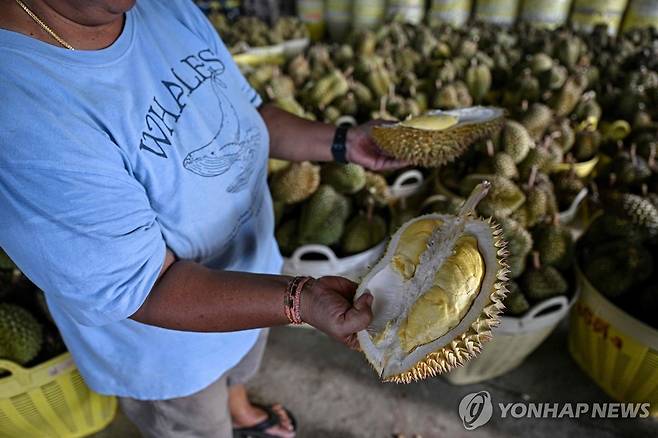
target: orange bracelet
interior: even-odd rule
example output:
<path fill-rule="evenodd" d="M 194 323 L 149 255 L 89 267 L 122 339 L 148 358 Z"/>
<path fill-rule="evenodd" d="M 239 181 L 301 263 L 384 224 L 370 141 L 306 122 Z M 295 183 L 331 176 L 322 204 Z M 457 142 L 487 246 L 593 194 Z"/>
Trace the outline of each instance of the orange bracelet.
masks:
<path fill-rule="evenodd" d="M 288 283 L 284 297 L 284 309 L 286 316 L 291 324 L 298 325 L 303 323 L 300 312 L 301 302 L 301 295 L 304 287 L 308 281 L 312 279 L 312 277 L 303 277 L 299 276 L 294 278 Z"/>

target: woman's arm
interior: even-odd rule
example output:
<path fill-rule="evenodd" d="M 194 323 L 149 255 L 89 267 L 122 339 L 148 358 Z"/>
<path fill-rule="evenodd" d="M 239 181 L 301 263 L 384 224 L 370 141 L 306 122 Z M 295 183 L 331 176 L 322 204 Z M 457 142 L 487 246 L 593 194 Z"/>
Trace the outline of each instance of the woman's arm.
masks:
<path fill-rule="evenodd" d="M 332 161 L 331 147 L 336 127 L 325 123 L 304 119 L 283 110 L 271 104 L 265 104 L 260 109 L 260 113 L 266 123 L 270 137 L 270 157 L 293 161 Z M 358 164 L 373 170 L 388 170 L 402 167 L 408 164 L 388 156 L 379 148 L 370 135 L 371 127 L 385 121 L 373 121 L 366 124 L 354 127 L 348 130 L 346 144 L 348 161 Z"/>
<path fill-rule="evenodd" d="M 272 104 L 264 104 L 259 110 L 266 123 L 270 137 L 270 157 L 292 161 L 332 161 L 331 146 L 336 127 L 331 125 L 302 118 L 283 110 Z"/>
<path fill-rule="evenodd" d="M 224 332 L 289 324 L 284 309 L 284 293 L 291 278 L 286 276 L 255 274 L 212 270 L 196 263 L 185 261 L 176 261 L 172 253 L 167 250 L 167 257 L 159 278 L 143 305 L 131 318 L 139 322 L 170 329 L 203 332 Z M 333 337 L 351 346 L 356 346 L 355 333 L 366 328 L 372 317 L 370 306 L 372 298 L 368 293 L 351 303 L 357 285 L 340 277 L 323 277 L 311 283 L 301 294 L 301 316 L 304 321 Z"/>

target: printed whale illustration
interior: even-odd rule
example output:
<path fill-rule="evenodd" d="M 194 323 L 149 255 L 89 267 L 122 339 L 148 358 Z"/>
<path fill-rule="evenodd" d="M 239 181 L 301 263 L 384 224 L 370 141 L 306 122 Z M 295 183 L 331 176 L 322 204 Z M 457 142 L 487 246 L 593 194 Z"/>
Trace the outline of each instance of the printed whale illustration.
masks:
<path fill-rule="evenodd" d="M 224 92 L 227 87 L 225 83 L 219 79 L 220 72 L 214 72 L 211 79 L 212 89 L 217 98 L 219 109 L 219 126 L 213 138 L 202 146 L 189 153 L 183 161 L 184 168 L 202 177 L 214 177 L 224 174 L 235 166 L 239 170 L 239 174 L 226 191 L 234 194 L 244 189 L 253 171 L 255 150 L 254 146 L 260 139 L 259 131 L 254 129 L 248 129 L 245 138 L 241 138 L 241 131 L 240 120 L 236 110 Z"/>

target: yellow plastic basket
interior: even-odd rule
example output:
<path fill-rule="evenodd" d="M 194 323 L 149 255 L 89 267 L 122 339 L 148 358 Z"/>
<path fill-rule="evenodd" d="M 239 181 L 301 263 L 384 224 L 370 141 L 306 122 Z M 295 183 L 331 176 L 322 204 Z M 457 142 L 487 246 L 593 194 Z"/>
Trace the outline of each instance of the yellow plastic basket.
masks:
<path fill-rule="evenodd" d="M 619 401 L 651 404 L 650 412 L 654 416 L 658 416 L 658 331 L 630 316 L 609 301 L 595 289 L 582 273 L 577 272 L 581 290 L 581 297 L 571 312 L 569 336 L 569 349 L 575 361 L 608 395 Z"/>
<path fill-rule="evenodd" d="M 113 420 L 118 405 L 115 397 L 102 396 L 90 390 L 83 380 L 69 352 L 29 369 L 24 368 L 10 361 L 0 360 L 0 369 L 12 373 L 8 377 L 0 378 L 0 438 L 83 437 L 103 429 Z"/>

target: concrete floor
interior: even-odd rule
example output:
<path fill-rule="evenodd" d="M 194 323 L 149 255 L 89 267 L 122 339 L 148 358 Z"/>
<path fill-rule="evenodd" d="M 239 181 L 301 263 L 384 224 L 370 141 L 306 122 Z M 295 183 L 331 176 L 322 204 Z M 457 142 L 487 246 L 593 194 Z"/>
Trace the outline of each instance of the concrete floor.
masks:
<path fill-rule="evenodd" d="M 306 329 L 284 328 L 272 330 L 261 374 L 249 385 L 255 399 L 266 402 L 281 401 L 295 413 L 300 424 L 299 438 L 357 438 L 368 437 L 389 438 L 399 433 L 407 438 L 474 437 L 576 437 L 589 436 L 598 438 L 617 437 L 658 437 L 658 419 L 525 419 L 500 418 L 496 407 L 491 422 L 474 431 L 466 431 L 457 412 L 458 404 L 464 395 L 481 390 L 490 391 L 495 407 L 498 402 L 601 402 L 610 400 L 579 369 L 568 353 L 566 345 L 566 327 L 564 323 L 519 368 L 501 377 L 479 384 L 464 386 L 453 386 L 440 378 L 409 385 L 381 384 L 360 353 L 347 350 L 319 333 Z M 94 438 L 130 438 L 140 436 L 120 413 L 115 422 Z M 295 376 L 296 384 L 291 386 L 291 376 Z"/>

